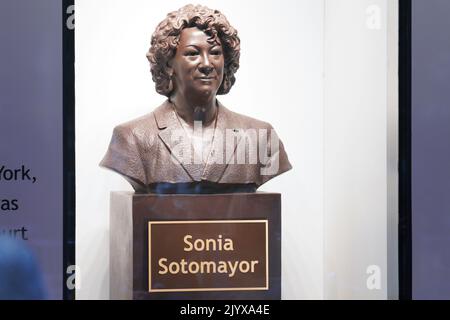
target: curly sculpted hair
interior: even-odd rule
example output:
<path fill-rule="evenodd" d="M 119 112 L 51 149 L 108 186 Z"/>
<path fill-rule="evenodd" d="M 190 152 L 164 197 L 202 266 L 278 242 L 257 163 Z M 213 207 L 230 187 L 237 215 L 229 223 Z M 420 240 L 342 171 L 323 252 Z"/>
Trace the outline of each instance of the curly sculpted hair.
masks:
<path fill-rule="evenodd" d="M 232 27 L 224 15 L 217 10 L 213 10 L 201 5 L 186 5 L 178 10 L 170 13 L 167 16 L 157 27 L 152 37 L 150 49 L 146 56 L 150 62 L 152 77 L 156 85 L 156 91 L 160 94 L 170 97 L 173 90 L 172 75 L 168 66 L 169 61 L 175 56 L 181 33 L 183 29 L 187 28 L 196 27 L 206 33 L 214 42 L 218 37 L 222 44 L 225 62 L 224 69 L 224 79 L 218 91 L 219 95 L 227 94 L 235 83 L 235 73 L 239 69 L 240 47 L 240 40 L 237 33 L 237 30 Z"/>

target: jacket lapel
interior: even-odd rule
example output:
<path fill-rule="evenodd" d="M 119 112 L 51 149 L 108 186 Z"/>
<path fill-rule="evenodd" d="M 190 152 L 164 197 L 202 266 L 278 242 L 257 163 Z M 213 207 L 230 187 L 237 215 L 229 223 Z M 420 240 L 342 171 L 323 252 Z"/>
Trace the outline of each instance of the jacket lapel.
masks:
<path fill-rule="evenodd" d="M 233 118 L 233 114 L 218 101 L 219 110 L 215 135 L 212 146 L 205 169 L 202 175 L 202 180 L 206 180 L 219 183 L 227 168 L 231 163 L 237 161 L 235 159 L 237 147 L 241 141 L 243 136 L 242 129 L 234 127 L 239 124 Z"/>
<path fill-rule="evenodd" d="M 155 110 L 154 115 L 159 131 L 158 135 L 169 151 L 172 156 L 194 181 L 206 180 L 212 182 L 219 182 L 224 174 L 228 166 L 236 161 L 236 153 L 237 147 L 242 140 L 243 130 L 237 127 L 236 119 L 231 112 L 218 101 L 219 109 L 216 131 L 206 166 L 203 169 L 201 165 L 197 165 L 193 163 L 193 153 L 191 141 L 182 127 L 169 100 L 167 100 L 164 104 Z"/>
<path fill-rule="evenodd" d="M 202 168 L 197 165 L 193 164 L 191 142 L 185 131 L 179 122 L 171 103 L 167 100 L 162 106 L 155 110 L 154 115 L 159 131 L 158 135 L 169 151 L 172 157 L 176 159 L 179 164 L 187 173 L 191 177 L 193 181 L 201 181 Z"/>

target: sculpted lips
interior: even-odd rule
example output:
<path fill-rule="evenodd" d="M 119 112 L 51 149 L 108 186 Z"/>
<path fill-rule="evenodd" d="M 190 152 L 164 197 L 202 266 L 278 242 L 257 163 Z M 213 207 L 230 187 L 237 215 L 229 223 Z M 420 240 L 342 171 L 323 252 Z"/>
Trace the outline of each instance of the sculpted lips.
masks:
<path fill-rule="evenodd" d="M 199 77 L 195 78 L 198 80 L 205 81 L 212 81 L 216 79 L 216 77 L 206 76 L 204 77 Z"/>

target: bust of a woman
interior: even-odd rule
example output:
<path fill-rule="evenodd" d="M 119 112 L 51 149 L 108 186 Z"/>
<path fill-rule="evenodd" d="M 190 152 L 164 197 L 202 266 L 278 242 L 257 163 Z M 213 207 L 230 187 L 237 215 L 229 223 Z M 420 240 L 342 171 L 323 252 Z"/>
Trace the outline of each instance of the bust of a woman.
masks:
<path fill-rule="evenodd" d="M 217 96 L 227 94 L 235 84 L 235 74 L 239 67 L 240 41 L 237 32 L 229 23 L 224 15 L 218 11 L 202 6 L 188 5 L 170 14 L 157 27 L 152 37 L 151 48 L 147 54 L 157 92 L 167 97 L 166 101 L 152 112 L 144 116 L 116 127 L 108 151 L 100 165 L 124 176 L 138 193 L 199 193 L 252 192 L 272 178 L 291 169 L 284 147 L 270 124 L 230 111 L 218 101 Z"/>

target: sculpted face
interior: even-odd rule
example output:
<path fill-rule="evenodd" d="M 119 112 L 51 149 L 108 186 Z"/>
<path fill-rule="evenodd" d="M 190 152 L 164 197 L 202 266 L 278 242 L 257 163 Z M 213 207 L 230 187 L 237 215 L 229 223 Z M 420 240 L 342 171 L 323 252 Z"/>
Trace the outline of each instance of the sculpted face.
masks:
<path fill-rule="evenodd" d="M 201 30 L 195 27 L 184 29 L 181 33 L 179 43 L 175 57 L 171 60 L 171 66 L 173 70 L 173 78 L 176 93 L 180 93 L 185 96 L 191 95 L 206 96 L 215 96 L 222 83 L 224 74 L 224 58 L 222 46 L 219 39 L 212 41 L 210 37 Z"/>

